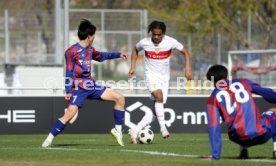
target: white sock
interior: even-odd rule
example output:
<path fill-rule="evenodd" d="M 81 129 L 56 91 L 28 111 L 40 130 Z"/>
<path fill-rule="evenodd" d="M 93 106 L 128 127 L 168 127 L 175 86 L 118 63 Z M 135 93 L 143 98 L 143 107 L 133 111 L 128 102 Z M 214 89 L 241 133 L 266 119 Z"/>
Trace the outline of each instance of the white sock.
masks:
<path fill-rule="evenodd" d="M 119 125 L 115 124 L 115 128 L 118 132 L 122 133 L 122 125 Z"/>
<path fill-rule="evenodd" d="M 166 127 L 165 124 L 165 119 L 164 114 L 165 116 L 164 109 L 164 105 L 163 103 L 159 103 L 155 102 L 155 110 L 158 121 L 160 126 L 160 130 L 161 132 L 168 129 Z"/>
<path fill-rule="evenodd" d="M 150 110 L 150 109 L 146 107 L 142 109 L 149 109 L 149 110 L 145 111 L 147 112 L 142 119 L 137 125 L 135 129 L 137 132 L 138 132 L 145 127 L 150 124 L 151 124 L 154 116 L 152 110 Z"/>
<path fill-rule="evenodd" d="M 274 151 L 276 151 L 276 142 L 273 142 L 274 147 Z"/>
<path fill-rule="evenodd" d="M 54 138 L 54 134 L 53 136 L 50 132 L 46 139 L 47 140 L 52 142 Z"/>

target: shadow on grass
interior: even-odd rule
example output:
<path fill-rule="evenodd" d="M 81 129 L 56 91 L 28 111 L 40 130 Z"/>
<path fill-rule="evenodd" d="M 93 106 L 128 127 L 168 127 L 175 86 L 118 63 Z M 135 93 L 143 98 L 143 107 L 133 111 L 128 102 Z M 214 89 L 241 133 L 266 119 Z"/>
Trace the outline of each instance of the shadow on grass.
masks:
<path fill-rule="evenodd" d="M 50 147 L 68 147 L 81 146 L 86 146 L 86 144 L 54 144 Z"/>
<path fill-rule="evenodd" d="M 224 159 L 239 160 L 266 160 L 270 159 L 268 160 L 273 159 L 272 157 L 264 156 L 249 156 L 249 158 L 247 159 L 240 159 L 236 156 L 232 156 L 230 157 L 223 157 L 220 159 Z"/>
<path fill-rule="evenodd" d="M 70 144 L 71 143 L 65 144 L 54 144 L 50 147 L 56 148 L 54 147 L 58 148 L 65 147 L 71 148 L 76 147 L 85 147 L 85 148 L 89 147 L 93 148 L 98 147 L 102 148 L 103 147 L 117 147 L 115 146 L 119 147 L 123 147 L 118 144 L 114 142 L 114 144 L 109 143 L 105 144 L 78 144 L 74 143 Z"/>

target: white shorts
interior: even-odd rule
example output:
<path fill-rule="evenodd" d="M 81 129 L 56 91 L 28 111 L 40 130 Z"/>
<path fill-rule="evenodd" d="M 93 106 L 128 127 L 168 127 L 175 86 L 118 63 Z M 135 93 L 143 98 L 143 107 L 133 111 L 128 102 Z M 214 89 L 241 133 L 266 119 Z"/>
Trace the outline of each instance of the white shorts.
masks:
<path fill-rule="evenodd" d="M 167 100 L 169 85 L 169 80 L 159 80 L 151 77 L 147 77 L 146 79 L 146 83 L 147 87 L 151 94 L 152 94 L 152 92 L 159 89 L 162 90 L 163 98 L 163 103 L 165 104 Z M 155 100 L 153 96 L 151 95 L 150 99 Z"/>

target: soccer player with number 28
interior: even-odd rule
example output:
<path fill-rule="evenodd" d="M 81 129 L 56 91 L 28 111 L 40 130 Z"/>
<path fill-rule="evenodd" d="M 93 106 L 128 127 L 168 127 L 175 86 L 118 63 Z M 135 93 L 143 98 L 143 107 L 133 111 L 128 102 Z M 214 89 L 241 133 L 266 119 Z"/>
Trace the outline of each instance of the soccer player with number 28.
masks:
<path fill-rule="evenodd" d="M 125 100 L 124 96 L 117 92 L 109 88 L 102 86 L 97 85 L 91 76 L 91 61 L 94 60 L 101 62 L 108 59 L 122 58 L 125 59 L 127 58 L 127 54 L 118 52 L 100 52 L 96 51 L 94 47 L 91 46 L 94 40 L 95 36 L 96 28 L 90 21 L 86 20 L 82 20 L 79 25 L 78 30 L 78 36 L 80 41 L 72 46 L 65 52 L 66 66 L 66 86 L 65 84 L 66 93 L 65 98 L 69 103 L 68 109 L 62 117 L 56 121 L 55 125 L 52 128 L 48 136 L 43 143 L 42 147 L 50 147 L 55 136 L 62 132 L 66 125 L 77 113 L 79 108 L 81 108 L 86 100 L 87 99 L 94 99 L 98 100 L 111 101 L 115 103 L 113 112 L 115 121 L 115 128 L 111 129 L 111 134 L 115 137 L 119 145 L 124 146 L 122 138 L 122 126 L 124 122 L 124 110 Z"/>
<path fill-rule="evenodd" d="M 213 82 L 215 86 L 215 88 L 208 99 L 207 109 L 208 129 L 211 152 L 212 156 L 208 159 L 215 160 L 219 160 L 221 156 L 221 152 L 222 144 L 220 132 L 220 116 L 226 124 L 228 128 L 228 135 L 230 140 L 240 145 L 240 154 L 238 158 L 243 159 L 248 159 L 248 147 L 265 143 L 272 137 L 274 147 L 273 158 L 276 159 L 276 108 L 273 108 L 261 114 L 257 106 L 252 97 L 252 93 L 262 96 L 267 101 L 271 103 L 276 103 L 276 94 L 272 89 L 263 87 L 247 79 L 229 79 L 227 70 L 224 66 L 218 65 L 214 65 L 207 71 L 207 79 Z"/>

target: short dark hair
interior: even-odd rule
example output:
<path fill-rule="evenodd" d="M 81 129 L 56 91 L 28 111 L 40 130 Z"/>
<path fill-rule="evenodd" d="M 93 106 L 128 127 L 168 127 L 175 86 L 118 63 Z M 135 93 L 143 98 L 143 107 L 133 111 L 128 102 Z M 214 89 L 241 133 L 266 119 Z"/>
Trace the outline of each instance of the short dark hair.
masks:
<path fill-rule="evenodd" d="M 79 25 L 78 30 L 78 36 L 80 40 L 84 40 L 85 39 L 90 35 L 94 35 L 96 31 L 96 27 L 88 20 L 84 19 L 83 18 Z"/>
<path fill-rule="evenodd" d="M 214 80 L 214 83 L 216 83 L 221 80 L 226 79 L 227 79 L 228 73 L 228 72 L 227 68 L 221 65 L 214 65 L 210 67 L 206 75 L 206 76 L 209 81 Z"/>
<path fill-rule="evenodd" d="M 150 25 L 149 23 L 148 29 L 148 33 L 149 33 L 154 29 L 161 29 L 164 35 L 166 32 L 166 26 L 164 22 L 158 21 L 154 20 L 156 21 L 153 21 Z"/>

